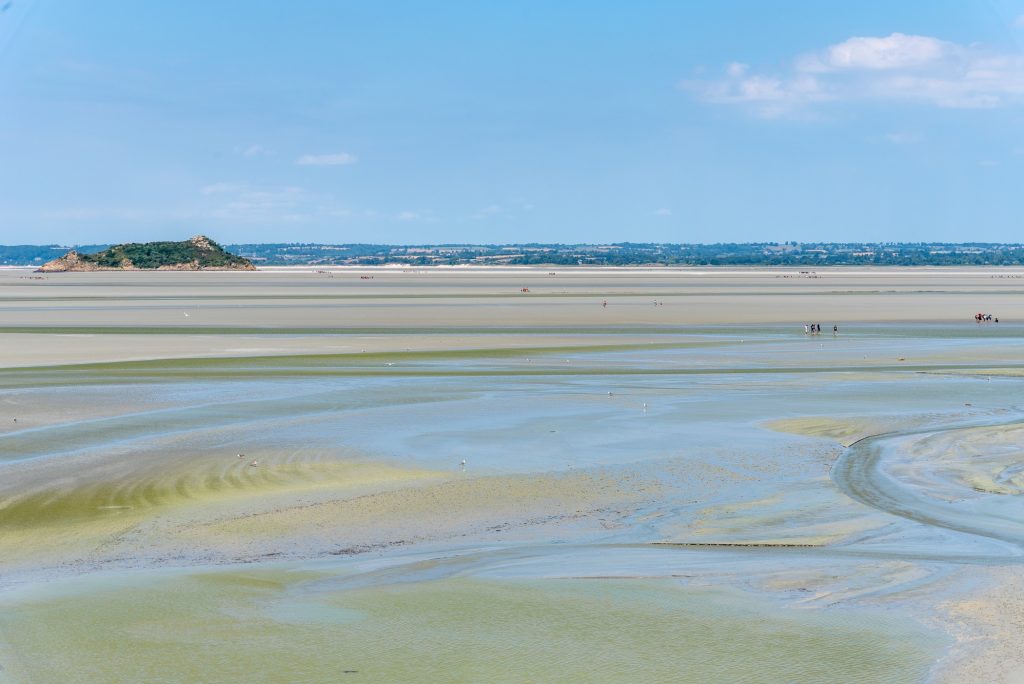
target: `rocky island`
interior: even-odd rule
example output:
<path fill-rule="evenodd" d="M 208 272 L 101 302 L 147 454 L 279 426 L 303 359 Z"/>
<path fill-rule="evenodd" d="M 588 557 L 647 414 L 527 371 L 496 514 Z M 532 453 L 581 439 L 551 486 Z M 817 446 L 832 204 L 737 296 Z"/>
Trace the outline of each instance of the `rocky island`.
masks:
<path fill-rule="evenodd" d="M 82 254 L 73 249 L 63 256 L 48 262 L 38 268 L 37 272 L 96 271 L 107 270 L 170 270 L 187 271 L 210 270 L 257 270 L 249 260 L 230 253 L 206 236 L 198 235 L 186 241 L 177 242 L 169 241 L 119 244 L 94 254 Z"/>

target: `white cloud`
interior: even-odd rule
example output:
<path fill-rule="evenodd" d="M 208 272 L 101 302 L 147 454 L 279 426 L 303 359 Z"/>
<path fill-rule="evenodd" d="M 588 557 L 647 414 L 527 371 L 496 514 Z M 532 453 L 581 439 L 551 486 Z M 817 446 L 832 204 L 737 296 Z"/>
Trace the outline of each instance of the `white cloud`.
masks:
<path fill-rule="evenodd" d="M 396 218 L 401 221 L 414 221 L 420 219 L 420 213 L 413 211 L 402 211 L 397 214 Z"/>
<path fill-rule="evenodd" d="M 659 208 L 653 212 L 654 215 L 659 216 L 670 216 L 673 212 L 667 208 Z"/>
<path fill-rule="evenodd" d="M 926 67 L 959 53 L 962 49 L 957 45 L 931 37 L 894 33 L 884 37 L 853 37 L 843 42 L 829 47 L 821 55 L 805 55 L 797 59 L 797 68 L 803 71 L 826 71 L 856 69 L 879 70 L 918 69 Z"/>
<path fill-rule="evenodd" d="M 238 148 L 237 151 L 242 155 L 246 157 L 266 156 L 272 154 L 272 151 L 261 145 L 257 144 L 253 144 L 242 148 Z"/>
<path fill-rule="evenodd" d="M 682 89 L 695 91 L 703 101 L 718 104 L 745 104 L 754 107 L 758 113 L 767 116 L 774 116 L 788 112 L 802 105 L 829 100 L 835 97 L 828 92 L 813 74 L 803 74 L 787 77 L 755 74 L 751 75 L 730 76 L 725 79 L 714 81 L 685 81 L 679 84 Z"/>
<path fill-rule="evenodd" d="M 732 62 L 726 68 L 726 72 L 730 77 L 737 78 L 743 77 L 749 70 L 749 65 L 736 62 Z"/>
<path fill-rule="evenodd" d="M 1024 15 L 1018 15 L 1013 21 L 1013 26 L 1017 28 L 1024 28 Z"/>
<path fill-rule="evenodd" d="M 819 103 L 856 101 L 913 103 L 946 108 L 987 108 L 1024 103 L 1024 57 L 1014 54 L 999 54 L 975 45 L 965 46 L 932 37 L 894 33 L 884 37 L 854 37 L 815 53 L 796 56 L 789 68 L 777 73 L 759 73 L 740 63 L 728 64 L 722 78 L 683 81 L 679 85 L 709 103 L 743 105 L 764 116 L 776 116 L 804 111 Z"/>
<path fill-rule="evenodd" d="M 343 152 L 314 155 L 316 154 L 307 154 L 299 157 L 294 163 L 298 165 L 321 166 L 351 165 L 356 163 L 358 159 L 355 155 Z"/>

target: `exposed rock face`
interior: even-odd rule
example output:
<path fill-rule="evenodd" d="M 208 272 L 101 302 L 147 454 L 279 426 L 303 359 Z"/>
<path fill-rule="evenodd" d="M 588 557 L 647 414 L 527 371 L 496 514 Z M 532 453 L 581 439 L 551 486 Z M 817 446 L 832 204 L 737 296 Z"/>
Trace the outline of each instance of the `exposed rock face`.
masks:
<path fill-rule="evenodd" d="M 256 270 L 250 261 L 227 252 L 217 243 L 202 235 L 198 235 L 187 241 L 176 242 L 129 243 L 115 246 L 95 254 L 81 254 L 74 250 L 41 266 L 37 271 L 42 272 L 129 270 L 170 270 L 187 271 L 210 270 Z"/>
<path fill-rule="evenodd" d="M 72 250 L 63 256 L 48 262 L 39 267 L 35 272 L 53 272 L 76 271 L 94 271 L 99 268 L 93 263 L 82 260 L 81 256 L 76 250 Z"/>
<path fill-rule="evenodd" d="M 200 250 L 209 252 L 215 249 L 214 244 L 210 240 L 210 239 L 203 235 L 197 235 L 191 238 L 187 241 Z M 222 249 L 217 244 L 216 249 Z"/>

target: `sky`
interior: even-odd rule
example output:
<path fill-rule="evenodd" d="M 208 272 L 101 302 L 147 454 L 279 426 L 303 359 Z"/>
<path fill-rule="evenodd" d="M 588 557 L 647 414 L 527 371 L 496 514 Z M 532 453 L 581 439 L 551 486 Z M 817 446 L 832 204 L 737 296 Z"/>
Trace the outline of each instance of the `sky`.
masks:
<path fill-rule="evenodd" d="M 505 243 L 509 242 L 1024 241 L 1024 0 L 937 0 L 630 2 L 524 0 L 519 2 L 273 1 L 0 0 L 0 244 L 86 244 L 185 238 L 202 232 L 221 242 Z"/>

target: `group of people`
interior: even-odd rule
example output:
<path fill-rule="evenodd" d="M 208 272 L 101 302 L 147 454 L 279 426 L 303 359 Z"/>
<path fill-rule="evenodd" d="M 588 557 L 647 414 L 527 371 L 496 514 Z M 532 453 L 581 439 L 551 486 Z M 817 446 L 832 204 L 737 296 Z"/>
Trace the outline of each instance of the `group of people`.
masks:
<path fill-rule="evenodd" d="M 985 322 L 991 322 L 998 323 L 999 321 L 998 317 L 994 318 L 992 314 L 976 313 L 975 318 L 976 322 L 980 323 Z"/>
<path fill-rule="evenodd" d="M 816 323 L 810 324 L 804 324 L 804 335 L 820 335 L 822 331 L 821 325 Z M 834 336 L 838 336 L 838 326 L 834 324 L 832 331 Z"/>

